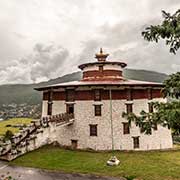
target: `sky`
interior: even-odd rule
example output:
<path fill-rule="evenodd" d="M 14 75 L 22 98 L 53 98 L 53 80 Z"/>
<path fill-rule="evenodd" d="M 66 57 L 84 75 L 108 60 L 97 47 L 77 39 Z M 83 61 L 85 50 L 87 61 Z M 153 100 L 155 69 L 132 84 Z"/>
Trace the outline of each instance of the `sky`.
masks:
<path fill-rule="evenodd" d="M 180 6 L 180 0 L 129 0 L 82 0 L 0 0 L 0 42 L 1 46 L 0 51 L 0 84 L 17 83 L 35 83 L 55 78 L 78 70 L 77 66 L 83 63 L 95 61 L 94 54 L 98 52 L 101 46 L 106 53 L 110 53 L 109 60 L 114 60 L 126 62 L 129 68 L 151 70 L 169 74 L 180 71 L 180 53 L 175 54 L 170 54 L 168 48 L 162 40 L 159 44 L 146 42 L 140 34 L 148 25 L 154 25 L 160 23 L 162 19 L 161 11 L 165 10 L 172 13 L 176 11 Z"/>

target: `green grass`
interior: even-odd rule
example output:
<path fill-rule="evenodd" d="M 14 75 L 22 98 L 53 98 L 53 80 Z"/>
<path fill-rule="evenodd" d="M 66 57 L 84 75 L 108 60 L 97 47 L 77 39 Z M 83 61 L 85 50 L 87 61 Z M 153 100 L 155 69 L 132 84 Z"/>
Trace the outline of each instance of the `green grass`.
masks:
<path fill-rule="evenodd" d="M 28 124 L 33 120 L 29 118 L 13 118 L 8 120 L 2 121 L 0 123 L 0 136 L 4 135 L 7 130 L 9 130 L 13 132 L 13 133 L 17 133 L 19 130 L 19 128 L 10 127 L 6 127 L 6 125 L 10 125 L 21 124 Z"/>
<path fill-rule="evenodd" d="M 89 173 L 98 175 L 109 176 L 115 176 L 119 177 L 126 176 L 134 176 L 139 179 L 146 180 L 176 180 L 180 179 L 180 150 L 174 151 L 158 152 L 160 151 L 148 152 L 115 152 L 115 155 L 120 159 L 121 163 L 118 167 L 108 167 L 105 162 L 111 157 L 111 153 L 107 152 L 90 152 L 78 151 L 64 150 L 57 147 L 49 146 L 45 146 L 33 152 L 31 152 L 9 163 L 15 165 L 33 167 L 46 169 L 51 170 L 55 170 L 67 172 L 82 173 Z"/>

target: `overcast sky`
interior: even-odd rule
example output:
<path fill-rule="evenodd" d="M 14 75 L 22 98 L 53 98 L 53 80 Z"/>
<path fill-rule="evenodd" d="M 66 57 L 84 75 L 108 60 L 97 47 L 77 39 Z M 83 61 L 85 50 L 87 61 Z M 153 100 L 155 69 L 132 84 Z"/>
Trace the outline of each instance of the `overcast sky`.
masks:
<path fill-rule="evenodd" d="M 79 64 L 87 62 L 94 61 L 94 55 L 102 46 L 106 52 L 110 54 L 109 59 L 123 61 L 127 63 L 129 68 L 153 70 L 166 73 L 171 73 L 180 71 L 180 52 L 175 55 L 169 53 L 169 49 L 165 46 L 163 42 L 158 44 L 145 42 L 141 36 L 141 32 L 147 25 L 160 23 L 162 19 L 161 10 L 165 10 L 169 12 L 175 12 L 180 6 L 180 0 L 89 0 L 0 0 L 0 41 L 1 45 L 0 52 L 0 84 L 13 83 L 30 83 L 43 81 L 76 71 Z"/>

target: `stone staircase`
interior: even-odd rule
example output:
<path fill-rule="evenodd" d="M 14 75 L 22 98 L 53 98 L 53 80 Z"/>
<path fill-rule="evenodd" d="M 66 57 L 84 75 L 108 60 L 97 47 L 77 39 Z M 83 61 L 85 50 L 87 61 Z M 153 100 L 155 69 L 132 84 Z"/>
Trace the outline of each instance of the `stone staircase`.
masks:
<path fill-rule="evenodd" d="M 57 126 L 61 126 L 72 125 L 74 121 L 74 114 L 71 114 L 64 113 L 60 114 L 46 117 L 43 117 L 39 120 L 33 120 L 30 125 L 29 125 L 21 130 L 20 131 L 20 132 L 14 135 L 10 140 L 5 142 L 5 143 L 0 144 L 0 159 L 10 161 L 26 153 L 27 152 L 34 150 L 44 145 L 52 143 L 55 141 L 55 136 L 53 139 L 53 129 L 56 129 Z"/>

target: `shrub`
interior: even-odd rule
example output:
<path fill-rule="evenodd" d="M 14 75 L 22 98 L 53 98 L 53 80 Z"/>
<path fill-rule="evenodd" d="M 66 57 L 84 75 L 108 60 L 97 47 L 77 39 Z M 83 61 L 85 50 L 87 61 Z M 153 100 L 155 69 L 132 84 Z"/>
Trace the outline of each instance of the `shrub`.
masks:
<path fill-rule="evenodd" d="M 15 135 L 11 132 L 13 131 L 7 130 L 4 136 L 4 140 L 3 138 L 4 141 L 11 140 L 12 136 L 13 136 Z"/>

